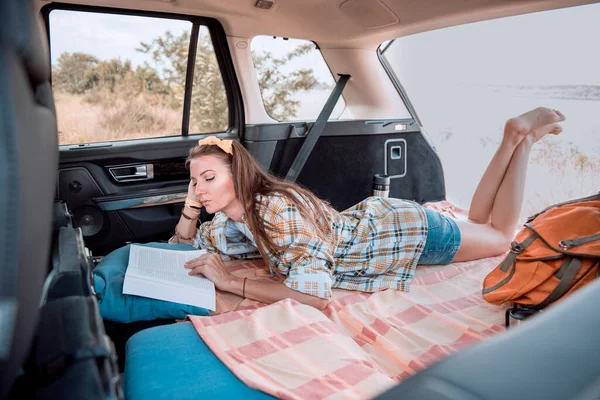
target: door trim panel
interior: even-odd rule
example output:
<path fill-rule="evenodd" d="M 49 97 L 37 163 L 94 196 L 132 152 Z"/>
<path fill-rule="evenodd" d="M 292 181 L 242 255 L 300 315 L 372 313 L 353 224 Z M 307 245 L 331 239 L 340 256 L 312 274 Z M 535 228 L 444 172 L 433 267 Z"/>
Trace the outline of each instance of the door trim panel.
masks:
<path fill-rule="evenodd" d="M 170 204 L 184 203 L 187 196 L 187 188 L 175 188 L 177 189 L 170 188 L 166 189 L 153 189 L 142 192 L 123 195 L 112 195 L 93 197 L 92 200 L 102 211 L 112 211 L 165 205 Z"/>
<path fill-rule="evenodd" d="M 321 136 L 357 136 L 391 134 L 420 133 L 420 126 L 412 119 L 387 119 L 385 120 L 356 120 L 348 121 L 342 120 L 332 121 L 328 121 L 326 126 Z M 245 142 L 252 141 L 270 141 L 285 140 L 291 138 L 304 138 L 306 134 L 302 135 L 298 134 L 299 130 L 304 129 L 306 133 L 314 124 L 313 122 L 282 122 L 281 123 L 254 125 L 250 125 L 246 126 L 245 137 Z"/>

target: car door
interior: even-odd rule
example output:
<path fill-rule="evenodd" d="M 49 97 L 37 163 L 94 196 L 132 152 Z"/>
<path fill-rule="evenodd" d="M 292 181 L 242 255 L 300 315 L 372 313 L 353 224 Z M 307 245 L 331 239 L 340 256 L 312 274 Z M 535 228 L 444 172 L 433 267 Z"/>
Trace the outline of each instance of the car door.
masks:
<path fill-rule="evenodd" d="M 352 76 L 331 114 L 328 122 L 298 177 L 298 182 L 330 202 L 337 210 L 343 210 L 370 196 L 373 176 L 377 174 L 390 176 L 390 196 L 423 202 L 445 199 L 443 172 L 439 158 L 423 134 L 414 112 L 401 88 L 396 93 L 391 79 L 381 70 L 383 82 L 374 82 L 391 88 L 391 96 L 395 96 L 399 107 L 386 114 L 388 118 L 370 118 L 369 113 L 382 114 L 374 105 L 369 112 L 359 112 L 367 107 L 366 95 L 361 87 L 369 83 L 369 76 Z M 336 81 L 318 46 L 307 40 L 258 36 L 252 39 L 251 48 L 256 76 L 261 90 L 263 104 L 269 121 L 253 123 L 261 117 L 256 115 L 245 128 L 243 138 L 247 147 L 263 165 L 277 175 L 285 177 L 335 85 Z M 370 52 L 368 56 L 381 69 L 376 52 Z M 277 70 L 267 69 L 267 61 L 278 66 Z M 346 63 L 338 63 L 337 67 L 353 69 Z M 379 96 L 378 89 L 371 96 Z"/>
<path fill-rule="evenodd" d="M 189 177 L 185 162 L 189 149 L 208 133 L 236 139 L 243 126 L 243 109 L 239 89 L 222 27 L 216 20 L 189 16 L 89 7 L 51 4 L 41 9 L 47 24 L 51 49 L 53 89 L 56 100 L 59 127 L 60 161 L 56 195 L 67 203 L 83 233 L 87 245 L 94 254 L 103 254 L 128 242 L 164 241 L 170 237 L 179 218 L 188 187 Z M 205 220 L 211 216 L 204 214 L 200 217 Z"/>
<path fill-rule="evenodd" d="M 407 199 L 422 203 L 441 200 L 445 198 L 442 168 L 437 155 L 421 133 L 419 125 L 411 118 L 395 120 L 374 120 L 334 121 L 329 123 L 316 144 L 298 178 L 298 183 L 310 189 L 322 198 L 327 200 L 337 209 L 341 211 L 354 205 L 371 195 L 372 181 L 375 174 L 390 176 L 390 197 Z M 269 167 L 273 173 L 283 177 L 289 169 L 304 141 L 306 134 L 312 126 L 312 122 L 299 124 L 282 122 L 275 124 L 247 126 L 244 138 L 256 154 L 263 158 L 265 166 Z"/>
<path fill-rule="evenodd" d="M 53 88 L 56 100 L 59 127 L 60 159 L 57 197 L 67 201 L 92 253 L 102 255 L 126 243 L 168 240 L 179 218 L 189 179 L 185 161 L 190 147 L 208 134 L 240 140 L 265 168 L 283 177 L 294 160 L 335 82 L 317 47 L 310 42 L 299 42 L 282 57 L 261 53 L 253 58 L 264 104 L 251 104 L 253 109 L 261 105 L 270 117 L 244 124 L 244 106 L 229 47 L 222 27 L 216 20 L 191 16 L 52 4 L 43 9 L 49 32 L 53 70 Z M 406 109 L 398 112 L 398 119 L 343 118 L 343 98 L 308 159 L 297 181 L 342 211 L 370 195 L 373 174 L 385 174 L 391 177 L 390 196 L 423 202 L 444 199 L 443 173 L 438 157 L 423 135 L 414 115 Z M 299 61 L 298 65 L 286 67 L 277 62 L 282 59 Z M 325 72 L 305 67 L 318 62 L 324 64 Z M 212 216 L 201 214 L 203 222 Z M 303 61 L 307 54 L 314 58 Z M 271 80 L 260 79 L 267 74 Z"/>

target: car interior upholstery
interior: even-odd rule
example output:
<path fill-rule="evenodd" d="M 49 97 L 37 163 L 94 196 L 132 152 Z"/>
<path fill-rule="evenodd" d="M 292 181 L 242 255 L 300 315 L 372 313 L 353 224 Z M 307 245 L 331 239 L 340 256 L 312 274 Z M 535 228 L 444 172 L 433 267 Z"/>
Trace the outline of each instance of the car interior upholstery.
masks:
<path fill-rule="evenodd" d="M 88 146 L 59 144 L 53 95 L 47 24 L 53 9 L 196 17 L 209 28 L 225 84 L 230 109 L 228 129 L 217 136 L 240 141 L 267 170 L 285 177 L 315 121 L 278 122 L 265 111 L 250 48 L 253 37 L 263 35 L 310 40 L 317 45 L 334 77 L 346 73 L 352 77 L 343 92 L 345 107 L 338 119 L 329 121 L 298 177 L 298 182 L 332 204 L 335 209 L 344 210 L 369 196 L 373 175 L 382 172 L 403 178 L 390 186 L 390 196 L 423 203 L 447 200 L 442 163 L 409 100 L 390 83 L 390 77 L 377 57 L 382 42 L 409 35 L 474 22 L 597 2 L 589 0 L 338 0 L 275 0 L 269 10 L 259 7 L 261 0 L 85 0 L 1 0 L 0 7 L 0 143 L 0 341 L 1 398 L 84 398 L 92 393 L 99 398 L 184 398 L 182 390 L 192 397 L 271 398 L 267 394 L 247 387 L 213 355 L 189 324 L 174 324 L 172 319 L 126 324 L 102 321 L 89 275 L 95 260 L 128 243 L 168 240 L 179 218 L 190 176 L 184 164 L 189 150 L 202 136 L 191 132 L 182 136 L 119 141 Z M 417 373 L 378 398 L 383 399 L 460 399 L 553 398 L 591 399 L 600 397 L 600 320 L 596 303 L 600 296 L 600 282 L 596 282 L 520 328 L 499 334 Z M 59 355 L 41 352 L 58 318 L 64 326 L 74 314 L 83 316 L 82 330 L 91 328 L 93 333 L 81 339 L 89 353 L 81 354 L 64 341 L 54 349 Z M 27 380 L 19 380 L 27 369 L 43 373 L 31 366 L 51 356 L 61 360 L 60 373 L 70 378 L 64 386 L 45 386 L 34 394 Z M 118 182 L 110 168 L 150 165 L 156 179 L 136 182 Z M 195 374 L 212 385 L 181 381 Z M 155 208 L 138 206 L 157 199 L 163 202 Z M 174 371 L 162 376 L 157 360 Z M 190 350 L 180 344 L 184 338 L 197 346 Z M 172 348 L 168 342 L 175 337 L 179 340 Z M 203 211 L 201 221 L 212 218 Z M 99 375 L 88 381 L 89 373 Z M 125 395 L 119 389 L 124 381 Z"/>

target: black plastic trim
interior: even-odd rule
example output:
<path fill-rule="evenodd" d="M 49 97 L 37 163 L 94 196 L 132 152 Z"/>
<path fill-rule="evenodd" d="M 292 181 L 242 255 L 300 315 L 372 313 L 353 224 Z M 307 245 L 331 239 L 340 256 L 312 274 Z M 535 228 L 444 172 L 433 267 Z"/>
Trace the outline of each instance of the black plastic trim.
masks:
<path fill-rule="evenodd" d="M 328 121 L 327 125 L 321 136 L 358 136 L 384 134 L 420 133 L 420 126 L 412 119 L 393 119 L 389 120 L 338 120 Z M 305 127 L 304 130 L 309 130 L 314 123 L 300 122 L 293 123 L 287 122 L 269 124 L 251 125 L 246 126 L 246 141 L 263 141 L 284 140 L 290 138 L 290 132 L 293 127 Z M 406 124 L 406 130 L 396 131 L 394 126 L 398 124 Z"/>
<path fill-rule="evenodd" d="M 417 121 L 420 126 L 423 126 L 421 121 L 412 103 L 409 98 L 407 93 L 397 76 L 385 58 L 382 52 L 378 48 L 377 55 L 379 60 L 389 77 L 412 117 Z M 386 51 L 388 47 L 390 46 L 386 46 Z"/>
<path fill-rule="evenodd" d="M 243 143 L 245 130 L 245 112 L 243 103 L 241 90 L 227 41 L 225 32 L 221 24 L 217 22 L 210 31 L 213 47 L 217 56 L 217 61 L 220 67 L 221 73 L 226 89 L 229 111 L 229 128 L 228 133 L 236 135 Z"/>
<path fill-rule="evenodd" d="M 199 28 L 198 24 L 194 23 L 192 27 L 188 53 L 188 61 L 186 73 L 186 78 L 184 96 L 182 124 L 182 136 L 188 136 L 189 132 L 189 126 L 191 105 L 194 73 L 198 42 Z"/>
<path fill-rule="evenodd" d="M 226 133 L 243 139 L 244 125 L 245 121 L 244 114 L 244 109 L 241 91 L 227 42 L 226 35 L 221 23 L 216 19 L 208 17 L 204 17 L 182 14 L 127 9 L 62 3 L 49 3 L 41 8 L 40 12 L 45 23 L 48 39 L 48 45 L 50 50 L 50 39 L 49 14 L 54 10 L 64 10 L 136 16 L 189 21 L 194 25 L 202 25 L 208 28 L 224 84 L 228 102 L 229 116 L 229 121 Z M 186 78 L 186 90 L 187 88 L 187 76 Z"/>
<path fill-rule="evenodd" d="M 96 203 L 123 200 L 127 200 L 150 197 L 160 195 L 176 194 L 188 191 L 188 185 L 180 185 L 178 186 L 172 186 L 165 188 L 161 188 L 145 189 L 145 190 L 133 193 L 119 194 L 114 194 L 92 197 L 92 201 Z"/>
<path fill-rule="evenodd" d="M 59 160 L 61 164 L 69 162 L 90 162 L 95 160 L 115 157 L 123 154 L 129 158 L 136 157 L 140 160 L 152 160 L 187 156 L 188 150 L 196 144 L 198 140 L 206 136 L 206 134 L 201 135 L 179 136 L 162 137 L 138 139 L 127 140 L 112 142 L 110 147 L 93 147 L 84 149 L 72 150 L 67 149 L 70 146 L 59 146 Z M 218 138 L 238 140 L 238 138 L 232 134 L 215 134 Z"/>
<path fill-rule="evenodd" d="M 382 50 L 380 45 L 379 48 L 379 50 L 382 55 L 384 55 L 384 54 L 389 47 L 393 44 L 396 39 L 392 39 L 387 43 L 383 49 Z"/>

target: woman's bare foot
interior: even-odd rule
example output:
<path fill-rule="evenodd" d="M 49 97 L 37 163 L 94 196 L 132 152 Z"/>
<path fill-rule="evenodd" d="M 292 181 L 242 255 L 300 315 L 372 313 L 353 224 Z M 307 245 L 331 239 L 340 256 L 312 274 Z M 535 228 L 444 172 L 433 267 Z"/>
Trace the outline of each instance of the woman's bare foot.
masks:
<path fill-rule="evenodd" d="M 545 136 L 547 134 L 552 134 L 556 135 L 562 133 L 562 127 L 557 123 L 553 123 L 548 125 L 536 129 L 529 134 L 526 139 L 531 141 L 531 144 L 535 143 Z"/>
<path fill-rule="evenodd" d="M 526 137 L 531 136 L 532 143 L 536 142 L 548 133 L 558 134 L 563 130 L 558 123 L 563 121 L 567 118 L 559 111 L 543 107 L 539 107 L 517 117 L 509 119 L 505 125 L 504 134 L 504 138 L 514 145 L 518 145 Z"/>

